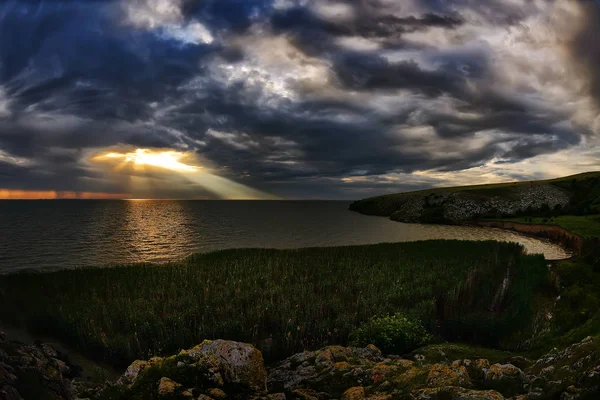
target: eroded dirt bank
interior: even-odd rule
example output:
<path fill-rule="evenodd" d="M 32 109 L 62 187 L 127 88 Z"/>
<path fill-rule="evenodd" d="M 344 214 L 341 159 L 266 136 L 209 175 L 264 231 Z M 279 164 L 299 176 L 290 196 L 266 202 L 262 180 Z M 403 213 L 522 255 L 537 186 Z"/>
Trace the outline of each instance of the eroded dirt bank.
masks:
<path fill-rule="evenodd" d="M 596 244 L 597 240 L 587 239 L 568 230 L 559 226 L 538 224 L 528 224 L 506 221 L 469 221 L 465 224 L 477 226 L 488 227 L 510 230 L 524 234 L 547 239 L 559 244 L 573 253 L 573 257 L 582 255 L 587 247 Z"/>

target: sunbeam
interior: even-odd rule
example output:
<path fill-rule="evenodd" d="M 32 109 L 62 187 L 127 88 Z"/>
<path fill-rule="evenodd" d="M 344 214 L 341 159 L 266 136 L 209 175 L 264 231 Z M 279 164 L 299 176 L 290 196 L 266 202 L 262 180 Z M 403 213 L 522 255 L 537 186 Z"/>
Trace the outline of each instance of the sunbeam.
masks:
<path fill-rule="evenodd" d="M 210 172 L 205 167 L 200 165 L 194 154 L 168 149 L 149 149 L 139 148 L 135 149 L 127 148 L 123 149 L 112 148 L 96 154 L 90 158 L 91 162 L 109 167 L 109 171 L 125 177 L 129 191 L 135 196 L 152 197 L 162 189 L 173 189 L 179 186 L 199 188 L 221 199 L 273 199 L 278 198 L 267 193 Z"/>

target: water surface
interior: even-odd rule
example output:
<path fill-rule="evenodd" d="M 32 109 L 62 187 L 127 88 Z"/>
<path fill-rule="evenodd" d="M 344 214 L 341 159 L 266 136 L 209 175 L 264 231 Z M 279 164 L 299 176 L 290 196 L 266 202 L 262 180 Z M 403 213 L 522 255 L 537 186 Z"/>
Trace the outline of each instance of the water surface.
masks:
<path fill-rule="evenodd" d="M 31 268 L 41 270 L 95 266 L 125 262 L 163 262 L 177 260 L 195 252 L 203 252 L 221 249 L 254 247 L 287 248 L 365 244 L 433 239 L 495 240 L 519 242 L 524 245 L 529 253 L 542 253 L 549 259 L 565 258 L 569 255 L 557 245 L 511 232 L 488 228 L 409 224 L 394 222 L 386 218 L 361 215 L 348 210 L 348 202 L 323 201 L 139 201 L 48 200 L 44 201 L 0 201 L 0 273 Z"/>

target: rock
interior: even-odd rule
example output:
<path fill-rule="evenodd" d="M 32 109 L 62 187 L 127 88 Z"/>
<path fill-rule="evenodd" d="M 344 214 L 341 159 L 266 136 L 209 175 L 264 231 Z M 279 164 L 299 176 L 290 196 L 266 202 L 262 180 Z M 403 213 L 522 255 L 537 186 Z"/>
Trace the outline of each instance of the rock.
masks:
<path fill-rule="evenodd" d="M 47 357 L 53 358 L 57 358 L 59 357 L 58 353 L 51 345 L 43 343 L 44 344 L 40 344 L 40 347 L 41 349 Z"/>
<path fill-rule="evenodd" d="M 446 387 L 421 389 L 411 393 L 410 400 L 445 400 L 449 399 L 456 400 L 504 400 L 504 397 L 499 393 L 493 390 L 474 390 L 451 386 Z"/>
<path fill-rule="evenodd" d="M 220 400 L 228 398 L 227 397 L 226 393 L 222 390 L 218 388 L 212 388 L 207 391 L 207 394 L 211 397 L 216 400 Z"/>
<path fill-rule="evenodd" d="M 66 377 L 71 375 L 72 373 L 71 367 L 65 362 L 61 360 L 55 359 L 54 361 L 56 364 L 59 371 L 62 376 Z"/>
<path fill-rule="evenodd" d="M 435 194 L 414 192 L 392 198 L 377 204 L 380 200 L 368 199 L 357 201 L 351 204 L 350 209 L 364 213 L 389 216 L 393 220 L 403 222 L 429 222 L 427 215 L 432 209 L 438 211 L 446 221 L 457 222 L 471 219 L 491 212 L 506 215 L 514 215 L 529 208 L 537 210 L 548 204 L 552 209 L 555 205 L 566 206 L 570 200 L 570 194 L 549 183 L 529 186 L 519 186 L 511 189 L 507 189 L 508 193 L 501 195 L 484 195 L 467 191 L 448 192 L 444 191 Z"/>
<path fill-rule="evenodd" d="M 452 365 L 460 366 L 464 366 L 468 372 L 469 376 L 472 380 L 484 380 L 486 372 L 489 369 L 490 365 L 489 361 L 486 359 L 473 359 L 475 360 L 468 359 L 453 361 Z"/>
<path fill-rule="evenodd" d="M 172 396 L 176 393 L 182 388 L 181 384 L 175 382 L 169 378 L 165 377 L 160 379 L 158 387 L 158 395 L 163 397 Z"/>
<path fill-rule="evenodd" d="M 273 368 L 269 373 L 268 377 L 269 387 L 275 391 L 292 391 L 298 389 L 311 389 L 320 392 L 327 392 L 333 397 L 339 398 L 346 389 L 355 386 L 363 386 L 370 385 L 381 379 L 388 373 L 395 371 L 393 367 L 382 366 L 377 372 L 373 371 L 374 366 L 384 361 L 382 354 L 375 346 L 370 345 L 364 348 L 358 348 L 335 346 L 331 346 L 315 351 L 306 352 L 297 354 L 285 360 Z"/>
<path fill-rule="evenodd" d="M 507 396 L 513 396 L 519 394 L 524 393 L 525 389 L 524 385 L 528 383 L 528 379 L 522 370 L 511 364 L 493 364 L 487 371 L 485 375 L 484 383 L 487 387 L 495 389 Z"/>
<path fill-rule="evenodd" d="M 17 379 L 16 375 L 14 375 L 14 368 L 6 364 L 2 363 L 0 363 L 0 383 L 8 384 L 9 385 L 13 385 L 16 383 Z"/>
<path fill-rule="evenodd" d="M 194 399 L 193 390 L 191 389 L 187 389 L 181 393 L 181 397 L 184 399 Z"/>
<path fill-rule="evenodd" d="M 311 390 L 297 389 L 292 392 L 292 398 L 296 400 L 323 400 L 328 399 L 328 397 L 326 393 L 319 393 L 315 391 Z"/>
<path fill-rule="evenodd" d="M 148 361 L 139 360 L 135 360 L 126 370 L 123 374 L 120 379 L 120 383 L 122 383 L 130 385 L 134 383 L 137 379 L 143 370 L 144 370 L 151 365 Z"/>
<path fill-rule="evenodd" d="M 40 395 L 34 395 L 35 399 L 73 400 L 68 388 L 73 387 L 80 399 L 98 400 L 109 398 L 147 398 L 213 400 L 327 400 L 331 399 L 352 400 L 501 400 L 506 397 L 512 400 L 534 400 L 538 399 L 583 400 L 600 398 L 600 346 L 590 337 L 583 341 L 561 350 L 556 349 L 533 363 L 526 359 L 510 358 L 521 365 L 532 365 L 524 370 L 511 363 L 490 365 L 487 359 L 463 359 L 452 361 L 448 354 L 443 355 L 445 361 L 433 362 L 438 359 L 428 353 L 427 358 L 417 362 L 394 356 L 384 357 L 376 347 L 355 348 L 331 346 L 294 355 L 270 369 L 268 376 L 270 394 L 265 386 L 266 372 L 261 353 L 252 346 L 241 343 L 218 340 L 205 342 L 189 350 L 184 350 L 174 356 L 133 362 L 116 383 L 106 383 L 97 387 L 68 381 L 63 376 L 72 369 L 64 362 L 49 356 L 54 354 L 49 348 L 3 343 L 0 364 L 0 400 L 21 400 L 20 374 L 33 372 L 32 383 L 40 385 Z"/>
<path fill-rule="evenodd" d="M 206 341 L 187 352 L 192 359 L 198 355 L 203 355 L 215 360 L 219 370 L 224 379 L 225 383 L 238 385 L 246 389 L 262 393 L 266 393 L 266 386 L 267 376 L 262 353 L 252 345 L 236 342 L 220 340 Z"/>
<path fill-rule="evenodd" d="M 471 380 L 466 368 L 461 365 L 453 365 L 435 364 L 431 368 L 427 377 L 427 385 L 430 387 L 457 386 L 461 386 L 466 387 L 471 386 Z"/>
<path fill-rule="evenodd" d="M 28 398 L 60 400 L 72 400 L 70 377 L 71 369 L 64 361 L 59 359 L 60 355 L 50 346 L 43 344 L 30 345 L 7 340 L 4 334 L 0 332 L 0 342 L 2 346 L 0 353 L 0 400 L 11 400 L 21 399 L 21 395 L 26 387 L 26 394 Z"/>
<path fill-rule="evenodd" d="M 530 368 L 534 363 L 533 361 L 527 358 L 520 356 L 514 356 L 512 357 L 511 357 L 504 362 L 507 364 L 511 364 L 523 370 Z"/>
<path fill-rule="evenodd" d="M 7 385 L 0 389 L 0 400 L 23 400 L 19 393 L 18 393 L 16 389 L 10 386 Z"/>
<path fill-rule="evenodd" d="M 349 389 L 344 392 L 341 398 L 341 400 L 362 400 L 366 398 L 365 389 L 362 387 L 354 387 Z"/>

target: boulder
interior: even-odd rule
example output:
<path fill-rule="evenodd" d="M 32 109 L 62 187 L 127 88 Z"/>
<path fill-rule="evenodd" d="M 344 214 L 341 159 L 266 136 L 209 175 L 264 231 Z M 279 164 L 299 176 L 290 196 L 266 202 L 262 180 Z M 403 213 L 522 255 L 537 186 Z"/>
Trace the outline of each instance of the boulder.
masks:
<path fill-rule="evenodd" d="M 368 386 L 383 378 L 385 374 L 394 370 L 383 365 L 375 374 L 373 367 L 384 361 L 382 354 L 375 346 L 370 345 L 364 348 L 358 348 L 335 346 L 331 346 L 315 351 L 310 351 L 297 354 L 285 360 L 273 368 L 268 375 L 269 388 L 274 391 L 290 391 L 306 389 L 329 393 L 333 397 L 340 397 L 346 389 L 356 386 Z"/>
<path fill-rule="evenodd" d="M 427 385 L 432 388 L 448 386 L 457 386 L 468 387 L 472 385 L 467 369 L 463 366 L 454 364 L 450 365 L 436 364 L 431 367 L 427 377 Z"/>
<path fill-rule="evenodd" d="M 15 388 L 7 385 L 4 386 L 4 387 L 0 389 L 0 400 L 23 400 L 22 398 Z"/>
<path fill-rule="evenodd" d="M 366 395 L 365 390 L 363 387 L 354 387 L 349 389 L 344 392 L 341 398 L 341 400 L 361 400 L 365 399 Z"/>
<path fill-rule="evenodd" d="M 248 344 L 237 342 L 221 340 L 209 341 L 208 340 L 186 352 L 191 358 L 195 358 L 201 355 L 208 357 L 215 362 L 226 384 L 232 384 L 259 393 L 266 393 L 267 389 L 266 384 L 267 376 L 262 353 L 253 346 Z"/>
<path fill-rule="evenodd" d="M 212 388 L 207 391 L 207 395 L 216 400 L 220 400 L 227 399 L 227 394 L 222 390 L 218 388 Z"/>
<path fill-rule="evenodd" d="M 144 370 L 151 365 L 148 361 L 140 360 L 136 360 L 131 364 L 129 365 L 119 380 L 119 382 L 127 385 L 131 385 L 135 382 L 142 372 Z"/>
<path fill-rule="evenodd" d="M 177 393 L 177 392 L 181 391 L 182 385 L 166 377 L 160 379 L 158 386 L 158 393 L 159 397 L 171 397 Z"/>
<path fill-rule="evenodd" d="M 490 366 L 489 360 L 485 359 L 466 359 L 462 360 L 457 360 L 452 363 L 453 366 L 464 366 L 468 372 L 469 376 L 472 380 L 481 380 L 485 379 L 486 373 Z"/>
<path fill-rule="evenodd" d="M 72 372 L 70 367 L 50 345 L 44 344 L 31 345 L 7 340 L 5 335 L 0 332 L 0 342 L 1 346 L 0 353 L 0 400 L 20 400 L 25 392 L 28 398 L 60 400 L 72 400 L 70 379 Z"/>
<path fill-rule="evenodd" d="M 483 383 L 486 387 L 495 389 L 507 396 L 513 396 L 518 394 L 525 393 L 525 386 L 529 381 L 524 372 L 519 368 L 511 364 L 494 364 L 487 369 Z"/>
<path fill-rule="evenodd" d="M 456 400 L 504 400 L 504 397 L 499 393 L 493 390 L 474 390 L 453 386 L 447 386 L 449 387 L 430 388 L 414 391 L 410 396 L 411 400 L 445 400 L 449 399 Z"/>

